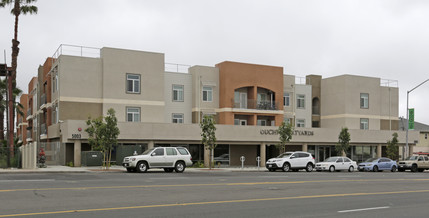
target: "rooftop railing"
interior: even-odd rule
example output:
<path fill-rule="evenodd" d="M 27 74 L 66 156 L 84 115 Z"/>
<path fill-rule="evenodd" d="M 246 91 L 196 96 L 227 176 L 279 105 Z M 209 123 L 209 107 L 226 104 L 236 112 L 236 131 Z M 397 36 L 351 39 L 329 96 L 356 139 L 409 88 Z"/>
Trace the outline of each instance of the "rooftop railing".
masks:
<path fill-rule="evenodd" d="M 168 72 L 173 72 L 184 73 L 188 73 L 188 69 L 192 66 L 188 65 L 181 64 L 169 63 L 165 63 L 165 71 Z"/>
<path fill-rule="evenodd" d="M 55 61 L 60 55 L 70 55 L 74 56 L 87 57 L 100 58 L 100 48 L 91 47 L 79 46 L 75 45 L 61 44 L 55 52 L 52 57 Z"/>
<path fill-rule="evenodd" d="M 398 88 L 398 80 L 382 79 L 380 79 L 380 86 L 387 87 L 393 87 Z"/>

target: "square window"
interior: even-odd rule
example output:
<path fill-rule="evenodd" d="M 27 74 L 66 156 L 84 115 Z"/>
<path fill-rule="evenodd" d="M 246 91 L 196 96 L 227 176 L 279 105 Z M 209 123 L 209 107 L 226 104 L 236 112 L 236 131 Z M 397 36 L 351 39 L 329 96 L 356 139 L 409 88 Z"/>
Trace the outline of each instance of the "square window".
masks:
<path fill-rule="evenodd" d="M 184 86 L 182 85 L 173 85 L 173 94 L 172 92 L 173 97 L 173 101 L 178 101 L 183 102 L 184 100 Z"/>
<path fill-rule="evenodd" d="M 369 119 L 367 118 L 361 118 L 360 121 L 360 129 L 367 130 L 369 129 Z"/>
<path fill-rule="evenodd" d="M 299 94 L 297 96 L 297 108 L 300 109 L 305 109 L 305 95 Z"/>
<path fill-rule="evenodd" d="M 140 108 L 138 108 L 128 107 L 127 110 L 127 122 L 140 122 Z"/>
<path fill-rule="evenodd" d="M 181 114 L 173 114 L 172 117 L 172 123 L 183 123 L 183 116 L 185 115 Z"/>
<path fill-rule="evenodd" d="M 126 77 L 126 89 L 127 93 L 140 93 L 140 75 L 132 74 L 127 74 Z"/>
<path fill-rule="evenodd" d="M 265 120 L 257 120 L 257 126 L 267 126 L 267 121 Z"/>
<path fill-rule="evenodd" d="M 367 109 L 369 108 L 369 94 L 367 93 L 361 93 L 360 96 L 360 108 Z"/>
<path fill-rule="evenodd" d="M 204 86 L 203 89 L 203 101 L 206 102 L 210 102 L 212 101 L 213 89 L 213 88 L 208 86 Z"/>
<path fill-rule="evenodd" d="M 304 128 L 305 126 L 305 119 L 297 119 L 296 122 L 297 127 L 301 127 Z"/>

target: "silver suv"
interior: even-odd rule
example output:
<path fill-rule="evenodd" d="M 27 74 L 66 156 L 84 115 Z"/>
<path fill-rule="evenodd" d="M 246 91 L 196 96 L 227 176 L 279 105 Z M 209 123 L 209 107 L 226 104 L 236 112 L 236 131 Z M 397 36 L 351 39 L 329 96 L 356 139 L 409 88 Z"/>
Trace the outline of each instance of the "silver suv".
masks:
<path fill-rule="evenodd" d="M 282 154 L 280 154 L 277 158 L 273 158 L 269 159 L 266 163 L 266 168 L 270 171 L 274 171 L 277 169 L 281 169 L 286 172 L 291 170 L 296 171 L 300 169 L 304 169 L 308 172 L 312 172 L 315 165 L 315 161 L 313 157 L 310 153 L 301 151 L 296 151 L 298 152 L 286 152 Z"/>
<path fill-rule="evenodd" d="M 165 172 L 173 172 L 174 169 L 178 173 L 182 173 L 187 166 L 192 166 L 192 160 L 191 156 L 189 152 L 186 148 L 180 147 L 156 147 L 146 151 L 140 155 L 131 156 L 125 157 L 123 161 L 123 165 L 127 170 L 128 172 L 132 172 L 136 171 L 141 173 L 146 171 L 151 168 L 163 168 Z"/>

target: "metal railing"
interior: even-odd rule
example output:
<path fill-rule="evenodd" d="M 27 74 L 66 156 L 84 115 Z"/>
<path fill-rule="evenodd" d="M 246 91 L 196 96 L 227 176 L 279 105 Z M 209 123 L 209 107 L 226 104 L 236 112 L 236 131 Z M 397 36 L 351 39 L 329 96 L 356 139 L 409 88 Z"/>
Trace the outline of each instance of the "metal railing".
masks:
<path fill-rule="evenodd" d="M 397 89 L 398 85 L 398 80 L 382 79 L 380 79 L 380 86 L 389 87 L 396 87 Z"/>
<path fill-rule="evenodd" d="M 89 47 L 73 45 L 63 44 L 61 44 L 55 52 L 52 57 L 55 61 L 59 56 L 64 55 L 69 55 L 74 56 L 87 57 L 100 58 L 100 48 Z"/>
<path fill-rule="evenodd" d="M 249 109 L 264 110 L 278 110 L 280 102 L 263 101 L 259 101 L 252 99 L 247 99 L 247 101 L 245 102 L 239 102 L 232 99 L 232 102 L 233 108 Z"/>
<path fill-rule="evenodd" d="M 173 72 L 184 73 L 188 73 L 188 69 L 192 66 L 188 65 L 181 64 L 169 63 L 165 63 L 165 71 L 168 72 Z"/>

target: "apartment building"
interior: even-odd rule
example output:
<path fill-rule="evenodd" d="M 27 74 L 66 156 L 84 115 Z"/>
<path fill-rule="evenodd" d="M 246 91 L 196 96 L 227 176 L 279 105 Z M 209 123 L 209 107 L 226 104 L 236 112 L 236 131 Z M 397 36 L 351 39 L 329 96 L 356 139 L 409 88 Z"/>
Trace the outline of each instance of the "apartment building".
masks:
<path fill-rule="evenodd" d="M 52 58 L 48 58 L 39 68 L 38 75 L 30 81 L 28 98 L 27 129 L 33 132 L 25 143 L 36 143 L 47 151 L 47 164 L 65 164 L 71 162 L 80 167 L 81 151 L 90 150 L 85 130 L 87 117 L 98 117 L 106 114 L 109 108 L 114 108 L 121 133 L 118 140 L 120 146 L 140 146 L 143 150 L 158 146 L 186 146 L 190 151 L 194 161 L 203 161 L 208 164 L 208 152 L 201 144 L 199 123 L 204 115 L 213 115 L 217 123 L 215 158 L 221 165 L 240 165 L 240 156 L 246 156 L 245 165 L 257 165 L 256 157 L 260 157 L 262 167 L 266 159 L 277 155 L 279 138 L 276 130 L 283 121 L 292 123 L 295 128 L 293 139 L 287 146 L 287 151 L 302 150 L 312 152 L 318 161 L 336 154 L 334 147 L 338 140 L 338 135 L 342 127 L 350 128 L 352 149 L 346 154 L 357 161 L 385 154 L 385 147 L 393 132 L 398 132 L 401 146 L 405 144 L 405 134 L 398 130 L 398 88 L 382 86 L 380 78 L 345 75 L 324 79 L 318 75 L 310 75 L 304 78 L 284 74 L 283 67 L 225 61 L 213 66 L 192 66 L 181 72 L 168 68 L 163 53 L 158 53 L 111 48 L 91 49 L 93 55 L 85 57 L 84 47 L 72 47 L 80 49 L 79 55 L 66 54 L 66 47 L 62 45 Z M 410 132 L 409 143 L 412 147 L 418 139 L 418 133 Z"/>

